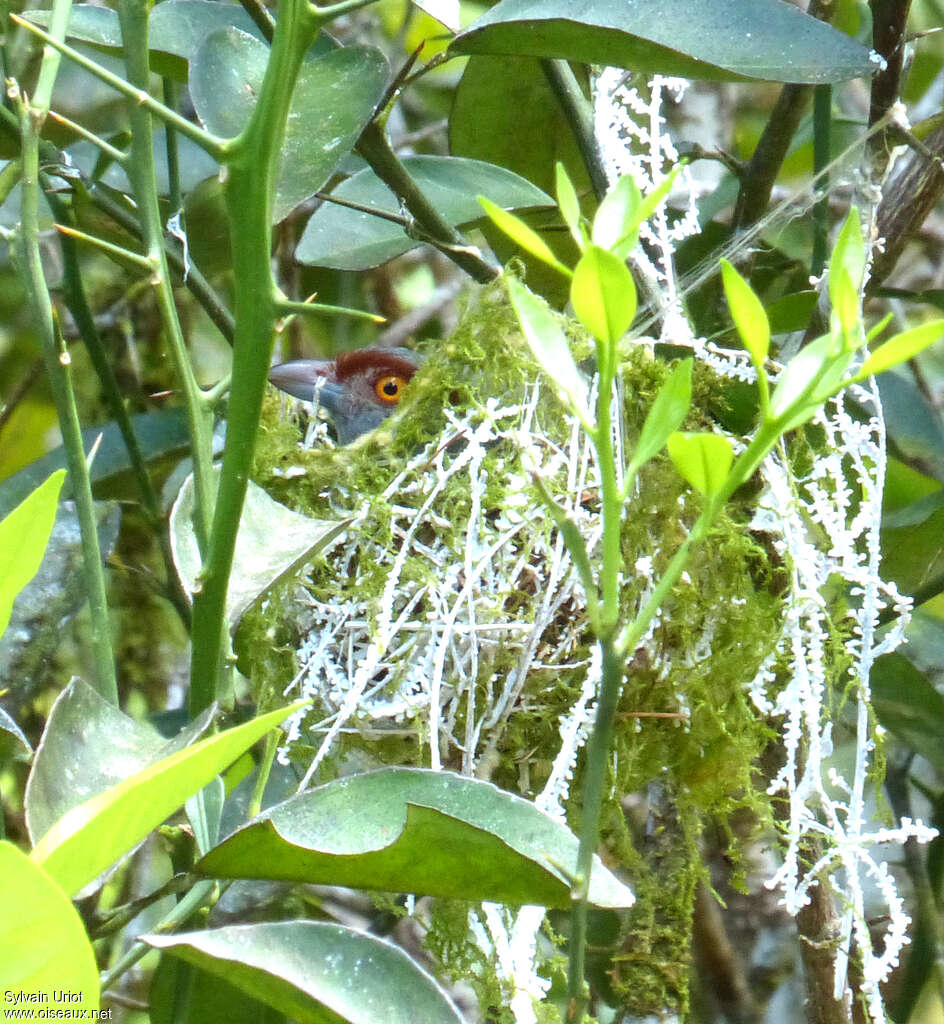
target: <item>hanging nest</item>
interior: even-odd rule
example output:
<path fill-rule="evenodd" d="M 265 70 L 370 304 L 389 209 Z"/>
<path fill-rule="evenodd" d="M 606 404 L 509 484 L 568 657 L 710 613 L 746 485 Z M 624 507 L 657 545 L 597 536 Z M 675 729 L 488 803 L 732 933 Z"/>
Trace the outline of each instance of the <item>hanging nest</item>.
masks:
<path fill-rule="evenodd" d="M 315 697 L 291 756 L 307 760 L 334 725 L 333 760 L 365 750 L 373 763 L 430 763 L 432 740 L 443 766 L 486 774 L 502 785 L 531 796 L 542 788 L 560 746 L 560 728 L 596 670 L 583 593 L 565 547 L 531 480 L 535 471 L 584 534 L 593 560 L 600 533 L 598 487 L 591 447 L 526 346 L 501 280 L 476 294 L 453 336 L 433 350 L 413 381 L 403 408 L 380 429 L 347 448 L 300 448 L 297 428 L 273 400 L 257 453 L 255 478 L 280 502 L 319 519 L 354 516 L 355 522 L 338 544 L 291 587 L 284 588 L 241 630 L 242 663 L 258 681 Z M 751 512 L 735 503 L 701 550 L 632 660 L 620 708 L 617 754 L 618 791 L 637 791 L 672 766 L 675 784 L 702 806 L 744 793 L 764 732 L 745 690 L 778 633 L 777 566 L 747 527 Z M 638 608 L 697 516 L 700 503 L 663 456 L 644 469 L 623 521 L 624 608 Z M 630 447 L 668 369 L 645 345 L 633 344 L 624 352 L 618 442 Z M 707 429 L 705 410 L 723 403 L 723 383 L 705 369 L 696 371 L 691 429 Z M 569 321 L 565 325 L 578 357 L 589 358 L 593 345 Z"/>

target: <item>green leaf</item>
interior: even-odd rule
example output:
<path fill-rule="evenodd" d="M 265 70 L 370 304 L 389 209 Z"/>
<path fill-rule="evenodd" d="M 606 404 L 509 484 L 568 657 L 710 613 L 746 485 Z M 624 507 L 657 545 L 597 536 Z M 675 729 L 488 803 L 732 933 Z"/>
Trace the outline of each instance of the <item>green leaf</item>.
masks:
<path fill-rule="evenodd" d="M 242 7 L 211 0 L 166 0 L 152 9 L 148 27 L 148 44 L 151 68 L 156 73 L 183 82 L 187 81 L 188 61 L 207 37 L 218 30 L 232 27 L 263 40 L 261 32 Z M 88 3 L 79 3 L 71 8 L 67 34 L 68 39 L 82 42 L 105 52 L 117 53 L 121 51 L 122 41 L 119 19 L 116 11 Z M 49 16 L 48 11 L 29 11 L 24 16 L 34 23 L 48 28 Z M 334 48 L 323 36 L 316 45 L 321 52 Z"/>
<path fill-rule="evenodd" d="M 0 522 L 0 635 L 4 632 L 9 623 L 14 601 L 19 593 L 36 574 L 43 559 L 56 516 L 59 495 L 65 478 L 65 471 L 59 469 Z"/>
<path fill-rule="evenodd" d="M 309 54 L 302 66 L 293 96 L 280 159 L 272 221 L 280 222 L 300 202 L 318 191 L 353 147 L 383 94 L 388 74 L 386 60 L 377 48 L 347 45 L 325 54 Z M 211 132 L 223 138 L 235 137 L 244 129 L 254 108 L 269 59 L 270 47 L 244 32 L 231 28 L 211 34 L 191 59 L 190 91 L 198 117 Z"/>
<path fill-rule="evenodd" d="M 159 412 L 143 413 L 132 416 L 132 425 L 145 461 L 149 462 L 180 452 L 189 446 L 186 418 L 181 408 Z M 100 435 L 102 439 L 89 473 L 94 484 L 114 480 L 131 468 L 128 453 L 117 424 L 112 421 L 101 426 L 85 428 L 82 433 L 84 449 L 88 452 Z M 0 483 L 0 515 L 4 515 L 22 500 L 55 470 L 66 467 L 65 449 L 58 447 Z M 60 497 L 66 498 L 71 491 L 67 479 Z"/>
<path fill-rule="evenodd" d="M 571 270 L 560 262 L 538 233 L 519 218 L 501 208 L 483 196 L 478 196 L 478 201 L 492 222 L 517 245 L 567 277 L 571 276 Z"/>
<path fill-rule="evenodd" d="M 607 345 L 614 345 L 629 328 L 635 316 L 637 305 L 636 289 L 631 273 L 623 261 L 608 251 L 594 244 L 587 247 L 576 266 L 571 284 L 571 302 L 579 319 L 597 339 Z"/>
<path fill-rule="evenodd" d="M 555 162 L 563 163 L 578 194 L 589 190 L 591 185 L 575 136 L 538 60 L 527 58 L 481 56 L 468 59 L 452 99 L 449 115 L 449 152 L 455 157 L 473 158 L 506 168 L 531 182 L 549 194 L 555 187 Z"/>
<path fill-rule="evenodd" d="M 944 776 L 944 745 L 940 742 L 944 731 L 944 699 L 927 678 L 902 654 L 895 652 L 878 657 L 873 666 L 870 678 L 871 704 L 881 724 L 892 732 L 912 750 L 928 760 L 938 773 Z"/>
<path fill-rule="evenodd" d="M 30 855 L 70 894 L 75 894 L 131 849 L 154 828 L 266 733 L 307 702 L 300 701 L 195 744 L 139 771 L 112 788 L 71 809 L 40 840 Z"/>
<path fill-rule="evenodd" d="M 233 566 L 229 582 L 226 605 L 227 623 L 234 629 L 245 612 L 253 603 L 265 596 L 277 582 L 296 571 L 306 562 L 327 548 L 350 526 L 352 519 L 333 521 L 316 520 L 295 512 L 275 501 L 259 486 L 250 481 L 237 534 Z M 171 548 L 177 573 L 186 592 L 191 595 L 196 589 L 202 562 L 193 527 L 194 493 L 192 475 L 182 485 L 171 512 L 169 527 Z"/>
<path fill-rule="evenodd" d="M 645 419 L 638 442 L 630 463 L 630 473 L 637 470 L 661 451 L 668 439 L 681 425 L 689 410 L 691 402 L 691 385 L 693 360 L 689 357 L 679 362 L 662 386 Z"/>
<path fill-rule="evenodd" d="M 812 387 L 823 375 L 827 366 L 837 358 L 835 354 L 836 342 L 832 335 L 823 335 L 802 348 L 790 361 L 782 372 L 771 397 L 770 412 L 772 418 L 778 419 L 794 406 L 805 393 L 804 406 L 809 404 L 813 392 Z"/>
<path fill-rule="evenodd" d="M 938 411 L 914 380 L 910 374 L 894 371 L 880 374 L 876 379 L 889 438 L 909 464 L 940 481 L 944 481 L 944 428 Z"/>
<path fill-rule="evenodd" d="M 936 320 L 902 332 L 885 342 L 869 355 L 856 375 L 857 381 L 881 373 L 895 366 L 908 361 L 944 336 L 944 320 Z"/>
<path fill-rule="evenodd" d="M 29 742 L 24 734 L 17 724 L 4 709 L 0 706 L 0 764 L 11 758 L 27 760 L 31 757 L 33 752 Z"/>
<path fill-rule="evenodd" d="M 778 0 L 702 0 L 696 5 L 687 0 L 585 0 L 577 6 L 570 0 L 502 0 L 453 40 L 449 50 L 456 54 L 486 53 L 524 55 L 630 68 L 640 71 L 696 79 L 730 80 L 759 79 L 814 84 L 872 75 L 877 69 L 867 49 L 841 32 Z"/>
<path fill-rule="evenodd" d="M 99 981 L 96 960 L 82 920 L 66 894 L 44 870 L 9 842 L 0 841 L 0 905 L 3 909 L 0 926 L 0 989 L 3 993 L 7 1019 L 14 1019 L 10 1009 L 14 995 L 27 996 L 35 992 L 48 1003 L 53 989 L 79 993 L 80 1001 L 68 1005 L 73 1010 L 96 1010 L 99 1006 Z M 23 1001 L 23 1008 L 36 1007 L 36 1003 Z"/>
<path fill-rule="evenodd" d="M 225 1022 L 229 1024 L 290 1024 L 289 1019 L 230 984 L 224 978 L 210 973 L 176 956 L 162 956 L 154 972 L 148 992 L 148 1024 L 206 1024 L 210 1022 Z M 181 998 L 181 992 L 186 992 L 186 998 Z"/>
<path fill-rule="evenodd" d="M 594 217 L 592 229 L 592 241 L 598 246 L 607 250 L 613 250 L 620 242 L 620 255 L 626 254 L 634 248 L 638 237 L 638 229 L 641 222 L 636 216 L 642 201 L 642 196 L 631 174 L 623 175 L 602 200 Z"/>
<path fill-rule="evenodd" d="M 81 528 L 74 504 L 60 502 L 47 550 L 36 576 L 20 591 L 13 607 L 9 627 L 0 637 L 0 690 L 10 688 L 13 706 L 26 706 L 44 686 L 42 666 L 62 647 L 63 623 L 68 621 L 87 603 L 88 594 L 84 573 Z M 102 557 L 107 558 L 114 548 L 119 533 L 121 510 L 118 502 L 94 502 L 94 516 Z"/>
<path fill-rule="evenodd" d="M 834 279 L 832 272 L 829 280 L 832 299 L 832 312 L 842 331 L 847 336 L 852 335 L 853 329 L 860 320 L 860 295 L 846 267 L 839 267 Z M 853 337 L 848 337 L 846 343 L 857 340 Z M 865 338 L 860 336 L 863 343 Z"/>
<path fill-rule="evenodd" d="M 578 370 L 565 335 L 557 318 L 543 301 L 515 280 L 509 278 L 508 285 L 509 295 L 530 348 L 547 374 L 551 377 L 576 410 L 589 422 L 586 383 Z"/>
<path fill-rule="evenodd" d="M 549 196 L 518 175 L 499 167 L 475 160 L 454 157 L 411 156 L 402 158 L 403 164 L 423 193 L 450 224 L 459 226 L 483 219 L 484 214 L 475 196 L 484 195 L 501 208 L 554 205 Z M 308 223 L 296 251 L 296 257 L 301 263 L 347 270 L 358 270 L 376 266 L 419 245 L 421 240 L 407 235 L 402 227 L 382 218 L 327 202 L 317 210 Z M 370 169 L 363 169 L 331 191 L 332 196 L 397 216 L 403 215 L 399 201 Z"/>
<path fill-rule="evenodd" d="M 570 831 L 528 802 L 488 783 L 449 772 L 396 768 L 346 777 L 297 796 L 269 810 L 225 840 L 198 863 L 197 871 L 216 877 L 283 879 L 478 900 L 569 907 L 578 843 Z M 631 906 L 633 895 L 595 859 L 590 882 L 590 901 L 598 906 L 619 907 Z"/>
<path fill-rule="evenodd" d="M 80 679 L 74 679 L 58 696 L 49 714 L 28 780 L 25 795 L 26 825 L 34 845 L 71 809 L 104 792 L 145 767 L 194 742 L 209 725 L 211 714 L 205 713 L 169 741 L 152 727 L 127 716 Z"/>
<path fill-rule="evenodd" d="M 563 217 L 569 228 L 572 236 L 579 249 L 583 250 L 585 243 L 584 235 L 581 226 L 581 212 L 578 196 L 562 162 L 557 161 L 555 165 L 556 193 L 559 208 Z"/>
<path fill-rule="evenodd" d="M 325 1024 L 342 1020 L 356 1024 L 461 1024 L 464 1019 L 435 980 L 413 962 L 403 950 L 384 940 L 331 923 L 308 921 L 286 921 L 271 923 L 240 925 L 175 935 L 150 935 L 143 940 L 231 983 L 255 999 L 304 1024 Z"/>
<path fill-rule="evenodd" d="M 693 488 L 708 496 L 716 494 L 724 485 L 733 461 L 733 449 L 729 440 L 723 436 L 711 433 L 674 433 L 668 439 L 668 452 L 679 472 Z"/>
<path fill-rule="evenodd" d="M 761 302 L 748 283 L 727 260 L 721 259 L 721 265 L 724 289 L 733 320 L 743 343 L 759 372 L 764 372 L 764 364 L 769 350 L 770 338 L 770 328 L 767 315 Z"/>
<path fill-rule="evenodd" d="M 865 249 L 857 209 L 852 206 L 837 236 L 832 252 L 829 265 L 828 288 L 831 307 L 842 317 L 849 318 L 848 306 L 850 285 L 855 297 L 856 313 L 854 318 L 858 319 L 858 294 L 862 285 L 865 266 Z M 848 329 L 847 320 L 842 318 L 843 326 Z M 849 276 L 846 282 L 844 273 Z"/>

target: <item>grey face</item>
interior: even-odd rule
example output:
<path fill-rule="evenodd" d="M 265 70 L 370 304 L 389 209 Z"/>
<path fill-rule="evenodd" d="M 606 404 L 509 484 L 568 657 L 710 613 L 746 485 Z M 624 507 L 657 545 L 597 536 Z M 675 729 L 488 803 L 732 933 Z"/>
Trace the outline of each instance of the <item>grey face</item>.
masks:
<path fill-rule="evenodd" d="M 340 444 L 347 444 L 376 427 L 398 407 L 403 390 L 424 360 L 422 356 L 406 348 L 368 348 L 340 354 L 336 360 L 300 360 L 278 365 L 271 370 L 269 380 L 276 387 L 304 401 L 317 401 L 329 415 Z"/>

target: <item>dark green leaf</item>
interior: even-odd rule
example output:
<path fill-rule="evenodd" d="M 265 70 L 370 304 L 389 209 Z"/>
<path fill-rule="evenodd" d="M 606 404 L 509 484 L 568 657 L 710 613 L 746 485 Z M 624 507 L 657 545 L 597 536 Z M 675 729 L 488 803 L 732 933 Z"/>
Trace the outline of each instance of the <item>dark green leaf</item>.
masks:
<path fill-rule="evenodd" d="M 152 70 L 182 82 L 187 80 L 187 62 L 207 37 L 218 30 L 232 27 L 261 39 L 261 32 L 241 6 L 212 0 L 166 0 L 153 8 L 149 20 L 149 49 Z M 106 52 L 120 52 L 122 43 L 118 12 L 101 6 L 86 3 L 74 5 L 71 10 L 67 34 L 68 39 L 85 43 Z M 49 16 L 47 11 L 31 11 L 23 15 L 36 24 L 48 26 Z M 322 42 L 318 49 L 325 50 L 330 47 Z"/>
<path fill-rule="evenodd" d="M 380 51 L 370 47 L 353 46 L 334 49 L 326 55 L 309 55 L 301 69 L 293 97 L 282 153 L 272 220 L 281 221 L 297 204 L 320 189 L 343 158 L 349 154 L 379 101 L 386 83 L 388 67 Z M 269 48 L 251 35 L 232 28 L 211 34 L 191 60 L 190 89 L 197 115 L 210 131 L 223 138 L 235 137 L 245 127 L 257 99 L 269 57 Z"/>
<path fill-rule="evenodd" d="M 386 941 L 330 923 L 309 921 L 284 922 L 242 925 L 169 936 L 149 935 L 145 941 L 211 973 L 303 1024 L 324 1024 L 341 1021 L 364 1024 L 462 1024 L 463 1019 L 436 981 L 419 968 L 404 951 Z"/>
<path fill-rule="evenodd" d="M 0 708 L 0 765 L 9 758 L 17 758 L 28 759 L 32 754 L 32 749 L 26 737 L 17 724 L 1 706 Z"/>
<path fill-rule="evenodd" d="M 290 1024 L 288 1018 L 229 983 L 225 978 L 203 970 L 181 958 L 170 955 L 163 955 L 155 971 L 148 994 L 148 1024 L 205 1024 L 218 1021 L 227 1024 Z"/>
<path fill-rule="evenodd" d="M 488 783 L 451 773 L 398 768 L 347 777 L 299 795 L 270 810 L 228 838 L 198 863 L 199 872 L 216 877 L 284 879 L 480 900 L 567 907 L 570 901 L 570 886 L 576 866 L 577 840 L 568 830 L 529 803 Z M 589 898 L 595 905 L 630 906 L 633 896 L 597 860 L 592 873 Z"/>
<path fill-rule="evenodd" d="M 469 59 L 456 90 L 449 117 L 449 151 L 453 156 L 473 158 L 503 167 L 523 177 L 548 193 L 555 187 L 553 167 L 558 160 L 563 163 L 577 191 L 582 194 L 590 190 L 590 182 L 571 127 L 538 61 L 530 58 L 480 56 Z"/>
<path fill-rule="evenodd" d="M 188 446 L 188 435 L 185 415 L 180 408 L 163 412 L 138 414 L 132 417 L 132 424 L 144 457 L 148 461 L 179 452 Z M 83 445 L 87 453 L 98 436 L 103 435 L 89 473 L 94 483 L 100 483 L 127 471 L 131 464 L 117 424 L 112 422 L 83 430 Z M 64 450 L 60 447 L 32 463 L 0 483 L 0 516 L 4 516 L 54 471 L 66 466 Z M 70 496 L 68 479 L 63 489 L 62 498 Z"/>
<path fill-rule="evenodd" d="M 631 68 L 649 73 L 720 80 L 761 79 L 814 84 L 872 75 L 878 68 L 865 48 L 842 33 L 779 0 L 701 0 L 697 5 L 685 0 L 501 0 L 452 42 L 452 52 L 525 55 Z"/>
<path fill-rule="evenodd" d="M 512 172 L 480 161 L 461 158 L 426 156 L 412 156 L 403 158 L 403 163 L 419 187 L 441 215 L 453 225 L 462 225 L 484 218 L 484 213 L 476 198 L 482 194 L 504 209 L 533 206 L 553 205 L 549 196 Z M 376 266 L 419 245 L 421 241 L 406 234 L 402 227 L 385 219 L 326 202 L 310 219 L 295 253 L 301 263 L 350 270 L 358 270 Z M 370 169 L 363 169 L 331 192 L 337 198 L 399 216 L 405 214 L 396 197 Z"/>
<path fill-rule="evenodd" d="M 892 732 L 911 749 L 928 760 L 939 774 L 944 778 L 944 698 L 915 666 L 901 654 L 895 652 L 878 657 L 873 667 L 870 679 L 872 705 L 881 724 Z"/>

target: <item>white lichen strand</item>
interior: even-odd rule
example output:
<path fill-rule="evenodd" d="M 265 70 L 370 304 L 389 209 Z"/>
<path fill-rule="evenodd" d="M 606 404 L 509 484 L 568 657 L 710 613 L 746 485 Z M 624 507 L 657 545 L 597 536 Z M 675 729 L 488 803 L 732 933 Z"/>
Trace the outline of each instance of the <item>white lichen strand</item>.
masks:
<path fill-rule="evenodd" d="M 746 686 L 759 712 L 779 718 L 786 761 L 769 788 L 786 796 L 788 806 L 783 863 L 767 884 L 780 888 L 785 906 L 794 915 L 808 900 L 809 889 L 823 871 L 836 892 L 844 933 L 836 959 L 836 996 L 848 997 L 847 966 L 854 937 L 869 1013 L 876 1024 L 886 1020 L 879 987 L 891 971 L 907 938 L 908 919 L 886 866 L 871 854 L 876 845 L 914 837 L 925 842 L 936 833 L 919 822 L 904 820 L 898 829 L 868 830 L 865 798 L 874 745 L 868 710 L 870 670 L 876 658 L 901 644 L 910 608 L 892 583 L 881 580 L 879 534 L 885 463 L 884 423 L 875 382 L 852 389 L 852 397 L 873 414 L 866 423 L 849 414 L 842 395 L 815 419 L 826 435 L 805 477 L 794 477 L 785 451 L 774 452 L 761 469 L 767 490 L 755 517 L 754 528 L 767 531 L 789 574 L 788 594 L 780 641 Z M 644 85 L 621 69 L 608 68 L 594 78 L 595 131 L 611 184 L 628 171 L 644 193 L 661 180 L 675 161 L 675 150 L 666 131 L 660 104 L 668 87 L 679 97 L 684 88 L 657 75 Z M 728 351 L 696 337 L 684 318 L 673 265 L 674 242 L 698 229 L 693 213 L 696 190 L 686 168 L 678 184 L 688 190 L 688 208 L 676 231 L 668 229 L 664 211 L 658 211 L 645 237 L 658 260 L 639 266 L 644 280 L 657 279 L 664 287 L 662 339 L 692 346 L 695 356 L 723 377 L 752 383 L 757 377 L 746 351 Z M 854 691 L 856 748 L 852 779 L 839 782 L 833 754 L 830 696 L 851 683 Z M 884 899 L 889 919 L 880 953 L 874 953 L 863 894 L 867 877 Z M 831 621 L 828 588 L 838 578 L 847 581 L 852 629 Z M 801 869 L 800 849 L 805 837 L 813 835 L 826 845 L 821 863 Z M 853 665 L 847 678 L 837 678 L 829 646 L 839 639 Z M 877 637 L 880 612 L 889 606 L 898 612 L 894 625 Z M 871 195 L 873 212 L 879 196 Z"/>

